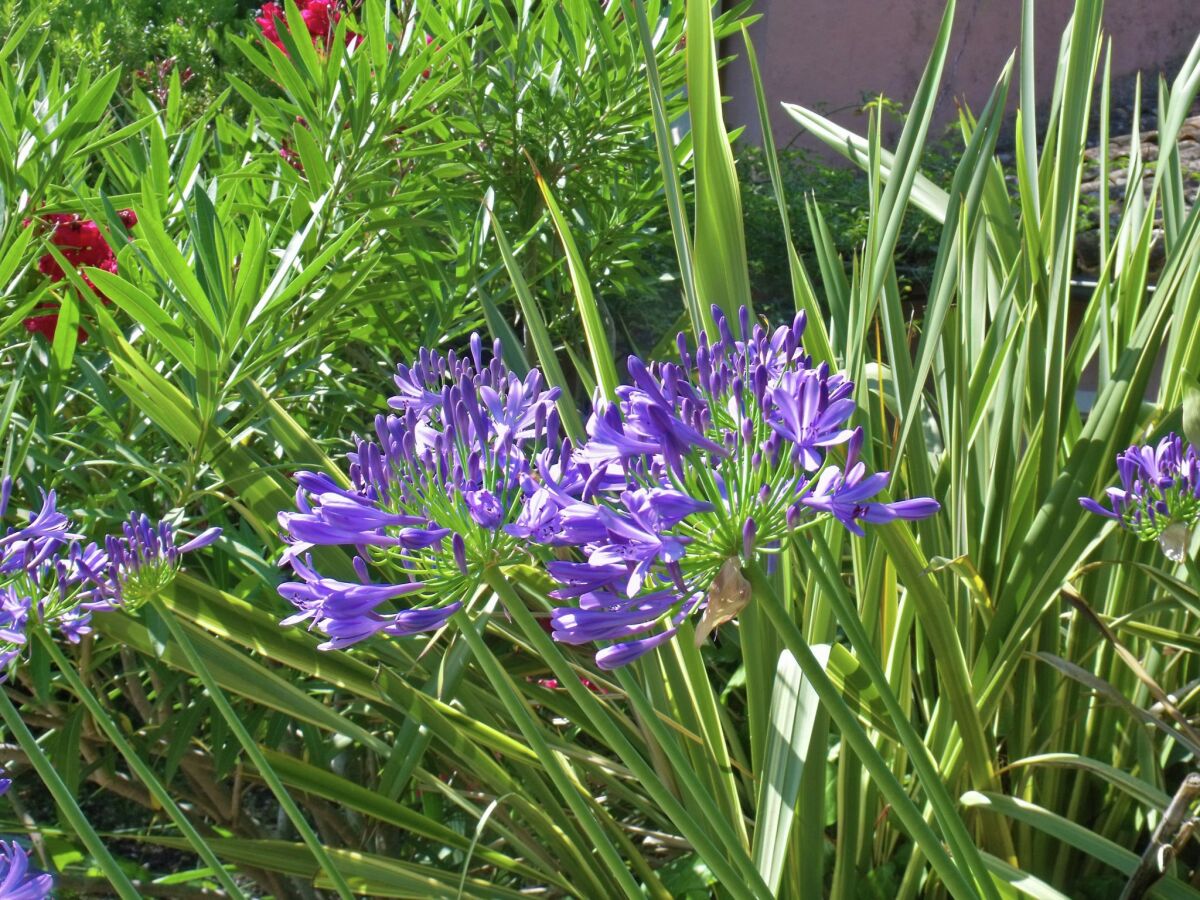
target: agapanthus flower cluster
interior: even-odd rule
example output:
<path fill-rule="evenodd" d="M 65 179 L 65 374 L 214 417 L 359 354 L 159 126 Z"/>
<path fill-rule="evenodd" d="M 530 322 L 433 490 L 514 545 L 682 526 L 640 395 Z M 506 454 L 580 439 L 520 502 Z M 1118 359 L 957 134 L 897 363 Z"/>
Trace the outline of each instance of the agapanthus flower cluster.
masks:
<path fill-rule="evenodd" d="M 547 389 L 537 369 L 520 378 L 503 364 L 497 345 L 486 363 L 481 339 L 473 335 L 468 357 L 424 351 L 412 366 L 399 365 L 395 378 L 398 394 L 388 401 L 393 414 L 376 416 L 374 439 L 357 438 L 349 460 L 348 487 L 323 474 L 298 472 L 297 513 L 281 512 L 279 520 L 290 546 L 285 558 L 298 578 L 279 590 L 298 610 L 285 624 L 306 621 L 329 637 L 324 648 L 344 647 L 378 633 L 400 636 L 441 628 L 462 605 L 463 596 L 477 585 L 485 568 L 523 560 L 527 542 L 504 529 L 518 518 L 531 477 L 553 481 L 559 477 L 552 450 L 559 441 L 558 389 Z M 335 544 L 353 551 L 353 572 L 336 575 L 321 572 L 311 558 L 312 547 Z"/>
<path fill-rule="evenodd" d="M 328 44 L 341 17 L 339 0 L 296 0 L 296 5 L 305 25 L 309 38 L 315 47 L 322 49 Z M 262 6 L 256 20 L 261 30 L 263 38 L 273 44 L 286 54 L 287 50 L 279 34 L 279 27 L 288 28 L 285 10 L 283 3 L 269 2 Z M 352 32 L 347 32 L 346 39 L 347 45 L 353 42 L 359 37 Z"/>
<path fill-rule="evenodd" d="M 84 267 L 93 267 L 115 274 L 117 270 L 116 256 L 95 221 L 70 213 L 48 214 L 26 222 L 27 226 L 34 223 L 49 229 L 48 238 L 75 269 L 80 270 Z M 48 340 L 53 340 L 58 321 L 57 302 L 50 302 L 39 307 L 35 314 L 24 319 L 24 326 L 30 332 L 40 334 Z M 66 274 L 57 259 L 48 252 L 38 260 L 38 270 L 56 284 L 66 278 Z M 131 210 L 123 210 L 118 214 L 125 227 L 131 229 L 137 224 L 136 214 Z M 80 271 L 80 277 L 97 296 L 104 300 L 103 295 L 86 274 Z M 77 339 L 82 343 L 87 337 L 86 332 L 80 327 Z"/>
<path fill-rule="evenodd" d="M 745 564 L 769 560 L 793 533 L 829 515 L 860 536 L 863 524 L 928 517 L 940 508 L 934 499 L 914 499 L 885 502 L 875 499 L 888 485 L 888 473 L 869 474 L 860 458 L 863 431 L 846 427 L 855 406 L 852 381 L 817 364 L 803 350 L 804 315 L 770 333 L 742 310 L 739 324 L 744 340 L 735 339 L 729 320 L 715 307 L 716 341 L 702 334 L 693 353 L 682 333 L 677 340 L 678 362 L 646 364 L 634 356 L 627 361 L 631 384 L 619 388 L 616 403 L 597 402 L 587 426 L 589 439 L 576 455 L 606 475 L 575 502 L 560 506 L 555 515 L 590 523 L 600 536 L 576 542 L 581 559 L 549 562 L 547 568 L 561 585 L 551 596 L 577 602 L 553 611 L 554 638 L 567 643 L 614 642 L 596 655 L 602 668 L 621 666 L 673 637 L 684 620 L 702 611 L 696 642 L 738 613 L 750 599 L 749 586 L 740 571 Z M 526 508 L 532 517 L 541 506 L 535 496 Z M 835 447 L 843 448 L 840 461 L 829 458 Z"/>
<path fill-rule="evenodd" d="M 1081 505 L 1089 511 L 1118 521 L 1141 540 L 1157 540 L 1166 556 L 1176 562 L 1184 561 L 1191 539 L 1191 533 L 1200 517 L 1200 459 L 1193 444 L 1185 447 L 1181 437 L 1171 432 L 1153 446 L 1132 445 L 1117 457 L 1117 470 L 1122 486 L 1108 488 L 1106 493 L 1111 507 L 1106 507 L 1091 498 L 1080 498 Z"/>
<path fill-rule="evenodd" d="M 803 353 L 804 316 L 770 333 L 742 312 L 739 341 L 721 311 L 714 309 L 717 340 L 702 335 L 694 352 L 680 334 L 678 362 L 646 365 L 634 356 L 628 361 L 629 380 L 612 403 L 597 398 L 582 445 L 560 438 L 554 390 L 545 390 L 535 369 L 522 381 L 504 367 L 497 348 L 485 367 L 477 337 L 469 359 L 423 352 L 414 367 L 400 367 L 392 416 L 376 418 L 376 441 L 357 440 L 347 488 L 323 474 L 299 473 L 298 512 L 279 516 L 290 546 L 285 556 L 301 579 L 280 588 L 299 611 L 285 622 L 307 621 L 328 636 L 325 648 L 344 647 L 377 633 L 399 635 L 442 627 L 487 567 L 537 560 L 559 584 L 551 596 L 575 603 L 552 611 L 553 637 L 569 644 L 612 642 L 596 656 L 602 668 L 623 665 L 671 638 L 686 619 L 702 611 L 699 640 L 749 602 L 749 589 L 740 567 L 772 555 L 798 530 L 828 515 L 859 535 L 863 524 L 922 518 L 939 510 L 933 499 L 879 501 L 888 473 L 868 474 L 860 456 L 863 434 L 846 426 L 854 408 L 853 383 Z M 318 573 L 307 552 L 318 544 L 338 544 L 354 551 L 355 582 Z"/>
<path fill-rule="evenodd" d="M 40 873 L 31 868 L 28 853 L 15 841 L 11 842 L 0 840 L 0 898 L 7 900 L 43 900 L 52 896 L 54 885 L 52 875 Z"/>
<path fill-rule="evenodd" d="M 132 516 L 121 535 L 110 536 L 101 544 L 82 542 L 82 535 L 73 532 L 69 518 L 58 509 L 55 491 L 43 494 L 41 508 L 22 525 L 9 525 L 0 537 L 0 681 L 23 655 L 29 643 L 31 630 L 40 627 L 60 634 L 73 644 L 89 632 L 92 613 L 122 607 L 133 608 L 170 583 L 179 569 L 181 555 L 213 543 L 221 529 L 209 529 L 178 547 L 169 523 L 152 524 L 145 516 Z M 11 478 L 0 481 L 0 523 L 4 522 L 12 492 Z"/>

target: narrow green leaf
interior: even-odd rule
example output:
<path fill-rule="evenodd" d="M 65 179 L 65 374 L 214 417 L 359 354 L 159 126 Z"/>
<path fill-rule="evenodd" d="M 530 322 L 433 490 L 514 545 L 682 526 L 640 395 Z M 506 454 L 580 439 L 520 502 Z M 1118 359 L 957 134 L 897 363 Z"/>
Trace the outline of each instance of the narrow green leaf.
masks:
<path fill-rule="evenodd" d="M 600 385 L 606 398 L 611 401 L 616 400 L 616 389 L 619 383 L 614 361 L 600 312 L 592 291 L 589 277 L 571 232 L 548 186 L 535 166 L 534 170 L 536 181 L 544 199 L 565 252 L 578 310 L 583 328 L 592 368 L 592 376 Z"/>
<path fill-rule="evenodd" d="M 533 341 L 540 365 L 550 385 L 559 387 L 562 392 L 557 403 L 564 427 L 570 437 L 577 443 L 581 442 L 585 435 L 578 409 L 572 397 L 539 306 L 531 292 L 500 223 L 488 208 L 488 216 L 506 268 L 512 281 L 526 326 Z"/>
<path fill-rule="evenodd" d="M 701 304 L 708 303 L 721 307 L 732 324 L 738 322 L 738 308 L 752 309 L 739 183 L 723 116 L 710 4 L 704 0 L 687 0 L 687 94 L 694 153 L 696 190 L 694 256 L 697 295 Z M 715 327 L 705 309 L 700 310 L 710 337 L 715 337 Z"/>
<path fill-rule="evenodd" d="M 1077 823 L 1068 820 L 1027 801 L 998 794 L 971 791 L 963 795 L 961 802 L 968 808 L 976 808 L 999 814 L 1031 826 L 1048 837 L 1080 850 L 1098 861 L 1127 875 L 1133 872 L 1139 861 L 1138 855 Z M 1153 893 L 1165 900 L 1198 900 L 1200 893 L 1169 874 L 1155 886 Z"/>
<path fill-rule="evenodd" d="M 786 649 L 779 657 L 770 710 L 770 731 L 766 747 L 763 772 L 759 773 L 759 791 L 756 809 L 753 854 L 755 864 L 773 893 L 778 893 L 786 860 L 796 805 L 804 767 L 811 761 L 824 765 L 825 747 L 811 747 L 814 726 L 820 706 L 817 694 L 804 677 L 793 655 Z M 826 664 L 828 656 L 823 659 L 817 648 L 813 648 L 819 662 Z"/>

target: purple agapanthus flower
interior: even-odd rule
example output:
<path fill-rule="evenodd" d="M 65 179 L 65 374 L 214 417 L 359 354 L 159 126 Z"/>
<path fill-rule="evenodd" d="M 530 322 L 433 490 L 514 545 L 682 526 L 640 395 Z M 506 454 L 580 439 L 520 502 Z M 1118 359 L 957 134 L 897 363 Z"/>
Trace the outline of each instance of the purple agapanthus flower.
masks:
<path fill-rule="evenodd" d="M 208 528 L 181 544 L 177 544 L 174 528 L 168 521 L 152 522 L 147 515 L 134 514 L 122 525 L 122 534 L 107 536 L 102 549 L 92 546 L 76 554 L 72 561 L 91 584 L 83 608 L 93 611 L 107 611 L 119 606 L 133 610 L 172 582 L 177 574 L 182 555 L 207 547 L 216 541 L 223 531 L 218 527 Z M 72 627 L 79 628 L 79 622 L 73 622 Z"/>
<path fill-rule="evenodd" d="M 666 488 L 647 489 L 622 492 L 620 498 L 620 509 L 608 506 L 598 507 L 599 517 L 607 533 L 606 539 L 593 545 L 588 557 L 589 565 L 601 567 L 625 564 L 629 567 L 625 589 L 627 596 L 637 596 L 655 565 L 675 563 L 682 559 L 690 537 L 673 535 L 671 529 L 690 514 L 711 508 L 710 504 L 693 500 L 685 494 Z"/>
<path fill-rule="evenodd" d="M 406 634 L 443 627 L 487 571 L 537 558 L 558 584 L 551 597 L 576 601 L 552 612 L 553 636 L 566 643 L 610 642 L 596 657 L 603 667 L 621 666 L 668 640 L 703 608 L 702 635 L 730 619 L 750 600 L 738 568 L 782 550 L 795 531 L 831 516 L 859 535 L 863 524 L 926 517 L 939 509 L 935 500 L 875 500 L 888 482 L 888 473 L 869 474 L 858 458 L 863 433 L 847 424 L 856 407 L 852 381 L 814 362 L 803 350 L 804 315 L 769 333 L 743 310 L 736 325 L 714 308 L 715 340 L 702 333 L 693 351 L 681 334 L 678 362 L 652 363 L 628 359 L 629 380 L 610 400 L 597 398 L 586 424 L 587 439 L 578 445 L 560 436 L 556 389 L 546 389 L 536 369 L 519 378 L 504 365 L 497 343 L 486 361 L 483 342 L 473 335 L 468 355 L 421 350 L 412 365 L 398 365 L 390 415 L 376 417 L 373 438 L 356 438 L 344 483 L 326 474 L 299 473 L 295 511 L 279 514 L 287 548 L 283 556 L 297 577 L 279 590 L 297 609 L 285 624 L 305 622 L 328 637 L 324 647 L 345 647 L 376 634 Z M 316 569 L 310 549 L 342 545 L 351 556 L 358 583 Z"/>
<path fill-rule="evenodd" d="M 49 559 L 60 549 L 79 536 L 70 532 L 69 518 L 57 509 L 57 499 L 54 491 L 43 493 L 42 508 L 23 526 L 9 528 L 0 538 L 0 577 L 35 570 Z M 11 495 L 11 480 L 6 479 L 5 510 Z"/>
<path fill-rule="evenodd" d="M 596 506 L 566 497 L 557 491 L 530 482 L 519 514 L 513 523 L 505 526 L 505 531 L 514 537 L 527 539 L 536 543 L 555 546 L 582 546 L 592 542 L 603 541 L 607 531 Z"/>
<path fill-rule="evenodd" d="M 714 307 L 715 340 L 700 334 L 694 353 L 680 334 L 678 363 L 628 362 L 630 383 L 618 389 L 615 403 L 598 402 L 587 426 L 589 440 L 575 452 L 594 472 L 581 494 L 564 501 L 549 492 L 527 508 L 521 534 L 554 546 L 576 544 L 582 561 L 552 561 L 547 569 L 560 585 L 553 596 L 578 602 L 552 611 L 553 636 L 566 643 L 613 642 L 596 656 L 601 667 L 620 666 L 663 644 L 693 614 L 705 608 L 703 635 L 734 616 L 749 598 L 736 583 L 738 567 L 778 552 L 795 531 L 829 515 L 860 536 L 863 524 L 923 518 L 939 510 L 935 500 L 909 498 L 886 503 L 874 499 L 889 483 L 888 473 L 868 474 L 859 457 L 863 432 L 846 424 L 856 408 L 853 383 L 824 364 L 815 365 L 802 346 L 805 316 L 769 333 L 743 310 L 739 324 L 743 339 L 734 338 L 732 323 Z M 573 541 L 565 534 L 564 514 L 576 502 L 599 511 L 577 517 L 590 526 Z M 845 452 L 839 466 L 829 454 Z"/>
<path fill-rule="evenodd" d="M 282 585 L 279 592 L 298 609 L 284 624 L 305 623 L 326 635 L 325 649 L 346 647 L 377 634 L 399 636 L 443 628 L 486 569 L 521 559 L 529 545 L 527 532 L 559 526 L 550 522 L 583 489 L 584 481 L 546 456 L 571 456 L 559 433 L 558 388 L 547 388 L 536 368 L 521 378 L 504 366 L 498 342 L 485 362 L 482 340 L 472 335 L 469 355 L 441 354 L 422 349 L 412 365 L 399 365 L 395 381 L 400 393 L 388 400 L 394 415 L 376 417 L 373 439 L 356 438 L 345 483 L 315 473 L 298 474 L 297 512 L 282 512 L 278 518 L 289 546 L 283 558 L 299 579 Z M 318 571 L 308 552 L 315 545 L 341 545 L 351 554 L 359 585 Z M 552 476 L 557 494 L 551 499 L 542 480 Z"/>
<path fill-rule="evenodd" d="M 80 581 L 69 559 L 77 552 L 77 534 L 72 533 L 69 518 L 58 509 L 55 491 L 42 492 L 42 502 L 39 511 L 30 514 L 26 524 L 10 525 L 0 538 L 0 681 L 4 679 L 28 646 L 30 629 L 38 627 L 58 628 L 71 640 L 76 618 L 86 619 L 88 614 L 79 612 Z M 0 516 L 7 513 L 12 496 L 12 481 L 6 477 L 0 485 Z"/>
<path fill-rule="evenodd" d="M 53 877 L 48 874 L 40 873 L 31 868 L 27 852 L 18 843 L 0 840 L 0 898 L 7 900 L 43 900 L 52 896 L 54 886 Z"/>
<path fill-rule="evenodd" d="M 843 379 L 832 384 L 823 367 L 815 370 L 786 371 L 778 378 L 778 385 L 771 390 L 772 406 L 768 421 L 772 428 L 791 444 L 793 456 L 809 471 L 818 470 L 824 461 L 823 448 L 847 442 L 852 432 L 842 426 L 854 411 L 855 402 L 849 395 L 854 385 Z"/>
<path fill-rule="evenodd" d="M 1155 445 L 1134 445 L 1118 455 L 1116 462 L 1121 486 L 1107 488 L 1106 495 L 1109 503 L 1107 507 L 1088 497 L 1079 498 L 1081 505 L 1089 511 L 1118 521 L 1141 540 L 1157 540 L 1168 558 L 1181 563 L 1189 549 L 1192 531 L 1200 517 L 1200 459 L 1194 446 L 1189 444 L 1185 447 L 1182 438 L 1171 432 Z"/>

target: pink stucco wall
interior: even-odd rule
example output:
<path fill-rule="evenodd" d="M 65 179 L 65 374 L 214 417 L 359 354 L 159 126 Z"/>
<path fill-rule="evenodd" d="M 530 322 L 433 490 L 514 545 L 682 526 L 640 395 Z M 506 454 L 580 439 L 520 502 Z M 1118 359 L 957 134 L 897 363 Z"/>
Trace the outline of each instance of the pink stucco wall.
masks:
<path fill-rule="evenodd" d="M 881 93 L 908 106 L 919 81 L 944 8 L 941 0 L 757 0 L 754 10 L 764 17 L 750 29 L 763 74 L 776 142 L 781 147 L 792 141 L 800 129 L 778 106 L 785 100 L 822 111 L 844 126 L 865 134 L 867 117 L 859 111 L 864 93 L 872 96 Z M 938 108 L 938 123 L 953 121 L 956 98 L 963 98 L 976 113 L 981 109 L 1007 56 L 1019 43 L 1021 0 L 959 0 L 952 43 L 949 51 Z M 1107 0 L 1104 27 L 1113 40 L 1113 67 L 1115 77 L 1139 70 L 1154 74 L 1145 84 L 1152 92 L 1159 68 L 1186 55 L 1200 32 L 1200 0 Z M 1071 0 L 1042 0 L 1037 5 L 1036 47 L 1039 102 L 1048 99 L 1061 35 L 1074 4 Z M 760 132 L 748 68 L 740 57 L 724 73 L 724 90 L 732 99 L 726 111 L 729 125 L 746 125 L 745 139 L 759 142 Z M 744 56 L 741 36 L 725 41 L 723 53 Z M 1010 99 L 1016 94 L 1015 77 Z"/>

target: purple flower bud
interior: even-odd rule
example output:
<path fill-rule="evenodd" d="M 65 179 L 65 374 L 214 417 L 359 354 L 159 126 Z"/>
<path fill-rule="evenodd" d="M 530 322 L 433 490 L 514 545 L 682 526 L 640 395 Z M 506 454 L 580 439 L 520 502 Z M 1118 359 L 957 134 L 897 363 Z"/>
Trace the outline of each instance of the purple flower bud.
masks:
<path fill-rule="evenodd" d="M 786 513 L 786 525 L 789 530 L 794 530 L 799 524 L 802 512 L 802 507 L 797 503 L 788 506 Z"/>
<path fill-rule="evenodd" d="M 850 469 L 857 463 L 860 451 L 863 444 L 864 436 L 863 430 L 861 426 L 855 428 L 851 434 L 847 444 L 846 459 L 846 468 Z"/>
<path fill-rule="evenodd" d="M 369 584 L 371 580 L 366 560 L 360 555 L 355 555 L 352 560 L 352 565 L 360 581 L 364 584 Z"/>
<path fill-rule="evenodd" d="M 742 531 L 742 538 L 743 558 L 748 561 L 752 559 L 755 538 L 757 531 L 757 524 L 752 517 L 746 519 Z"/>
<path fill-rule="evenodd" d="M 733 347 L 735 343 L 735 339 L 732 333 L 727 317 L 720 307 L 713 305 L 710 312 L 717 327 L 720 339 L 726 350 Z"/>
<path fill-rule="evenodd" d="M 461 534 L 455 533 L 452 538 L 452 551 L 455 562 L 461 574 L 465 576 L 469 575 L 464 538 Z"/>
<path fill-rule="evenodd" d="M 685 369 L 691 367 L 691 360 L 688 348 L 688 338 L 685 332 L 679 332 L 676 338 L 676 346 L 681 364 Z"/>
<path fill-rule="evenodd" d="M 673 637 L 677 631 L 676 627 L 664 631 L 649 637 L 613 645 L 599 651 L 596 655 L 596 663 L 601 669 L 610 670 L 626 665 L 664 643 Z"/>
<path fill-rule="evenodd" d="M 221 527 L 210 527 L 177 549 L 181 553 L 186 553 L 201 549 L 210 545 L 223 533 Z"/>

